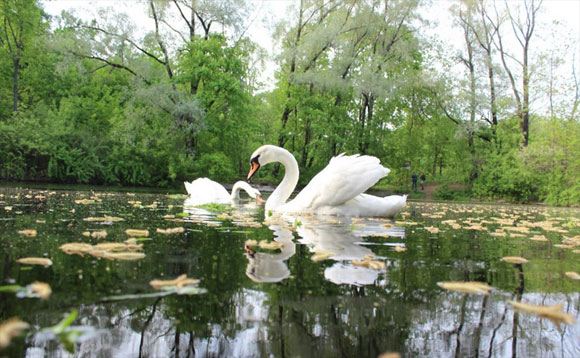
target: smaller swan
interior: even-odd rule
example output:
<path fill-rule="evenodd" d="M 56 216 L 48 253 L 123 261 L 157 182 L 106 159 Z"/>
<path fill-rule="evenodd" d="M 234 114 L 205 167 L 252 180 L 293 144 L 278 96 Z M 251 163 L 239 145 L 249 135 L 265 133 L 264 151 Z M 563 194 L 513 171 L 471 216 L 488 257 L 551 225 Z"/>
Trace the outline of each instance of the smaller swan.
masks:
<path fill-rule="evenodd" d="M 210 203 L 227 204 L 236 203 L 239 199 L 239 193 L 241 189 L 247 192 L 249 196 L 255 199 L 259 202 L 263 201 L 261 197 L 260 191 L 252 187 L 247 182 L 239 181 L 233 185 L 231 194 L 229 194 L 224 186 L 207 178 L 199 178 L 191 182 L 184 182 L 187 193 L 190 197 L 189 205 L 202 205 Z"/>

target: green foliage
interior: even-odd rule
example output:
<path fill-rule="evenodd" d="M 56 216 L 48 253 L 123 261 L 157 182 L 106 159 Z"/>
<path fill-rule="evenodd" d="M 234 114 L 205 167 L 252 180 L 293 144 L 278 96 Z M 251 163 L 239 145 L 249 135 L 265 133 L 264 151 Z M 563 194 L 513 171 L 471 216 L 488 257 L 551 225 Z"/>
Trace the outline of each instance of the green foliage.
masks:
<path fill-rule="evenodd" d="M 200 158 L 196 160 L 195 165 L 196 176 L 201 177 L 205 176 L 211 178 L 213 180 L 230 181 L 236 179 L 236 174 L 233 168 L 231 159 L 221 152 L 218 152 L 210 154 L 203 154 Z"/>
<path fill-rule="evenodd" d="M 277 31 L 283 48 L 275 89 L 256 94 L 257 63 L 265 52 L 246 37 L 234 38 L 207 29 L 180 42 L 164 33 L 150 32 L 141 40 L 135 40 L 125 15 L 111 12 L 102 23 L 86 23 L 67 13 L 55 18 L 45 18 L 39 2 L 7 0 L 0 5 L 0 179 L 71 183 L 169 187 L 203 176 L 228 183 L 245 177 L 250 152 L 264 143 L 280 144 L 294 154 L 300 166 L 300 185 L 306 185 L 335 155 L 361 153 L 377 156 L 392 171 L 378 186 L 410 194 L 412 173 L 424 173 L 430 182 L 446 183 L 434 193 L 435 198 L 456 199 L 470 196 L 526 202 L 539 200 L 554 205 L 576 205 L 580 202 L 579 159 L 579 121 L 532 116 L 529 147 L 521 148 L 520 130 L 508 97 L 498 94 L 497 100 L 499 124 L 470 116 L 470 93 L 446 74 L 436 77 L 429 61 L 431 52 L 410 25 L 418 18 L 417 1 L 396 1 L 384 10 L 379 2 L 338 3 L 329 9 L 314 2 L 301 2 L 303 13 L 309 13 L 299 31 L 295 19 Z M 237 2 L 211 11 L 228 12 L 227 26 L 238 30 L 245 7 Z M 256 181 L 278 182 L 283 172 L 277 165 L 263 168 Z M 156 5 L 161 19 L 172 2 L 163 2 Z M 7 25 L 18 25 L 15 35 L 6 39 Z M 486 113 L 485 98 L 478 99 L 477 112 Z M 454 184 L 473 186 L 473 191 L 454 190 Z"/>

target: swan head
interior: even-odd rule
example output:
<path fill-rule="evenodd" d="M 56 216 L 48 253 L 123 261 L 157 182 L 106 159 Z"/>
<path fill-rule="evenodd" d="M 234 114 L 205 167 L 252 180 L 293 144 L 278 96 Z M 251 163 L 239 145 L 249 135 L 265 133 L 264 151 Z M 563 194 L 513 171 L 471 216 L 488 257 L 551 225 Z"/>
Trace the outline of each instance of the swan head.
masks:
<path fill-rule="evenodd" d="M 263 165 L 276 161 L 276 155 L 279 151 L 285 149 L 272 145 L 264 145 L 255 150 L 251 157 L 250 164 L 250 170 L 248 174 L 247 178 L 248 182 L 258 170 Z"/>
<path fill-rule="evenodd" d="M 247 189 L 252 189 L 247 191 L 247 192 L 250 197 L 254 199 L 261 198 L 261 194 L 260 191 L 254 188 L 249 188 Z"/>

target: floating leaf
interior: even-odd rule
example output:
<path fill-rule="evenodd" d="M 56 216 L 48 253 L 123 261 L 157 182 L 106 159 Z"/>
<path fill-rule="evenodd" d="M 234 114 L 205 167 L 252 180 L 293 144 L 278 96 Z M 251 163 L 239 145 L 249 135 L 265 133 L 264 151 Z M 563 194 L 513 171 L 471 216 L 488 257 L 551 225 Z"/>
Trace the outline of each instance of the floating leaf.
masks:
<path fill-rule="evenodd" d="M 261 248 L 265 250 L 275 250 L 280 249 L 284 246 L 282 243 L 274 241 L 269 242 L 265 241 L 260 241 L 258 245 Z"/>
<path fill-rule="evenodd" d="M 121 260 L 130 261 L 143 259 L 146 255 L 135 251 L 141 251 L 143 245 L 132 242 L 117 243 L 111 242 L 109 243 L 101 243 L 94 245 L 83 243 L 69 243 L 61 245 L 60 249 L 68 254 L 78 254 L 82 256 L 86 254 L 96 257 L 114 260 Z"/>
<path fill-rule="evenodd" d="M 158 279 L 150 281 L 150 284 L 153 288 L 158 290 L 167 288 L 168 287 L 174 287 L 179 288 L 187 286 L 198 285 L 200 281 L 197 279 L 192 278 L 188 278 L 186 274 L 183 274 L 172 280 L 160 280 Z"/>
<path fill-rule="evenodd" d="M 504 257 L 500 260 L 511 264 L 523 264 L 528 263 L 528 260 L 522 257 L 514 256 L 508 256 Z"/>
<path fill-rule="evenodd" d="M 363 258 L 363 260 L 353 260 L 352 263 L 355 267 L 356 266 L 364 267 L 376 270 L 384 270 L 386 266 L 384 262 L 380 261 L 374 260 L 372 256 L 368 255 Z"/>
<path fill-rule="evenodd" d="M 106 259 L 115 260 L 130 261 L 139 260 L 144 258 L 147 256 L 143 253 L 133 252 L 104 252 L 106 253 L 102 256 Z"/>
<path fill-rule="evenodd" d="M 46 267 L 52 265 L 52 261 L 50 259 L 44 258 L 31 257 L 27 257 L 25 258 L 21 258 L 15 261 L 19 262 L 17 263 L 32 265 L 41 265 Z"/>
<path fill-rule="evenodd" d="M 21 335 L 25 330 L 29 328 L 29 324 L 23 321 L 16 317 L 14 317 L 0 323 L 0 349 L 6 348 L 10 343 L 12 339 Z"/>
<path fill-rule="evenodd" d="M 0 292 L 6 292 L 15 293 L 23 289 L 23 287 L 19 285 L 2 285 L 4 286 L 0 286 Z"/>
<path fill-rule="evenodd" d="M 89 237 L 97 239 L 103 239 L 107 237 L 107 235 L 108 235 L 106 230 L 102 230 L 98 231 L 94 231 L 92 232 L 86 231 L 81 234 L 86 237 Z"/>
<path fill-rule="evenodd" d="M 125 232 L 128 236 L 133 237 L 147 237 L 149 236 L 149 232 L 148 230 L 132 229 L 129 229 L 125 230 Z"/>
<path fill-rule="evenodd" d="M 458 281 L 448 281 L 446 282 L 438 282 L 437 285 L 442 288 L 447 290 L 461 292 L 466 293 L 483 294 L 487 295 L 492 289 L 492 287 L 483 282 L 469 281 L 464 282 Z"/>
<path fill-rule="evenodd" d="M 18 233 L 24 236 L 31 237 L 36 237 L 37 235 L 37 230 L 35 229 L 26 229 L 18 231 Z"/>
<path fill-rule="evenodd" d="M 245 242 L 245 246 L 249 247 L 253 247 L 258 245 L 258 242 L 255 240 L 249 239 L 251 240 L 246 240 Z"/>
<path fill-rule="evenodd" d="M 88 217 L 83 219 L 84 221 L 91 222 L 119 222 L 124 221 L 124 219 L 120 217 L 109 216 L 106 216 L 102 217 Z"/>
<path fill-rule="evenodd" d="M 433 226 L 429 227 L 425 227 L 425 231 L 426 230 L 433 234 L 436 234 L 440 232 L 440 229 L 436 227 L 432 227 Z"/>
<path fill-rule="evenodd" d="M 332 252 L 324 251 L 320 251 L 322 252 L 316 252 L 311 258 L 312 261 L 316 262 L 323 261 L 328 259 L 334 255 Z"/>
<path fill-rule="evenodd" d="M 561 323 L 572 324 L 576 321 L 573 316 L 564 312 L 562 304 L 547 306 L 529 304 L 513 301 L 508 302 L 517 310 L 523 312 L 537 315 L 543 318 L 549 319 L 551 321 L 559 328 Z"/>
<path fill-rule="evenodd" d="M 393 352 L 387 352 L 389 353 L 384 353 L 380 354 L 377 358 L 401 358 L 401 355 L 399 353 Z"/>
<path fill-rule="evenodd" d="M 183 200 L 188 198 L 188 195 L 184 194 L 171 194 L 166 196 L 170 199 Z"/>
<path fill-rule="evenodd" d="M 541 242 L 545 242 L 550 241 L 543 235 L 535 235 L 529 240 Z"/>
<path fill-rule="evenodd" d="M 166 235 L 177 234 L 186 232 L 184 227 L 176 227 L 174 228 L 169 228 L 165 229 L 157 228 L 156 231 L 158 233 Z"/>
<path fill-rule="evenodd" d="M 569 278 L 575 280 L 580 280 L 580 274 L 579 274 L 576 272 L 565 272 L 565 275 Z"/>
<path fill-rule="evenodd" d="M 90 199 L 78 199 L 74 201 L 76 205 L 77 204 L 86 205 L 92 204 L 95 204 L 96 202 L 96 200 Z"/>
<path fill-rule="evenodd" d="M 44 300 L 48 299 L 52 293 L 52 291 L 50 285 L 46 283 L 36 281 L 26 287 L 30 292 L 29 298 L 30 297 L 38 297 Z"/>
<path fill-rule="evenodd" d="M 131 243 L 121 242 L 123 243 L 111 242 L 106 243 L 101 243 L 94 245 L 94 249 L 113 252 L 130 251 L 139 251 L 143 249 L 143 244 Z"/>
<path fill-rule="evenodd" d="M 189 217 L 189 213 L 185 212 L 183 212 L 173 215 L 177 218 L 185 218 Z"/>
<path fill-rule="evenodd" d="M 405 252 L 407 250 L 405 246 L 400 244 L 394 246 L 394 251 L 397 252 Z"/>
<path fill-rule="evenodd" d="M 84 243 L 68 243 L 60 246 L 60 249 L 67 254 L 78 254 L 82 256 L 85 254 L 90 254 L 90 252 L 94 249 L 93 245 L 88 244 Z"/>

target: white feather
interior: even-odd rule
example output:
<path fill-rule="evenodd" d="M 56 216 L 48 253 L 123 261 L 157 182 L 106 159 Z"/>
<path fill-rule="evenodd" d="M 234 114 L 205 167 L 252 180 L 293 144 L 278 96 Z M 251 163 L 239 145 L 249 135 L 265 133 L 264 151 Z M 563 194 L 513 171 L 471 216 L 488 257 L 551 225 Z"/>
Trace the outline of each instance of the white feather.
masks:
<path fill-rule="evenodd" d="M 261 194 L 260 192 L 245 182 L 239 181 L 234 184 L 231 194 L 227 192 L 226 188 L 220 184 L 207 178 L 199 178 L 191 182 L 184 182 L 185 187 L 188 194 L 190 196 L 189 201 L 190 205 L 201 205 L 210 203 L 229 204 L 239 198 L 238 193 L 240 189 L 244 190 L 253 198 Z"/>

